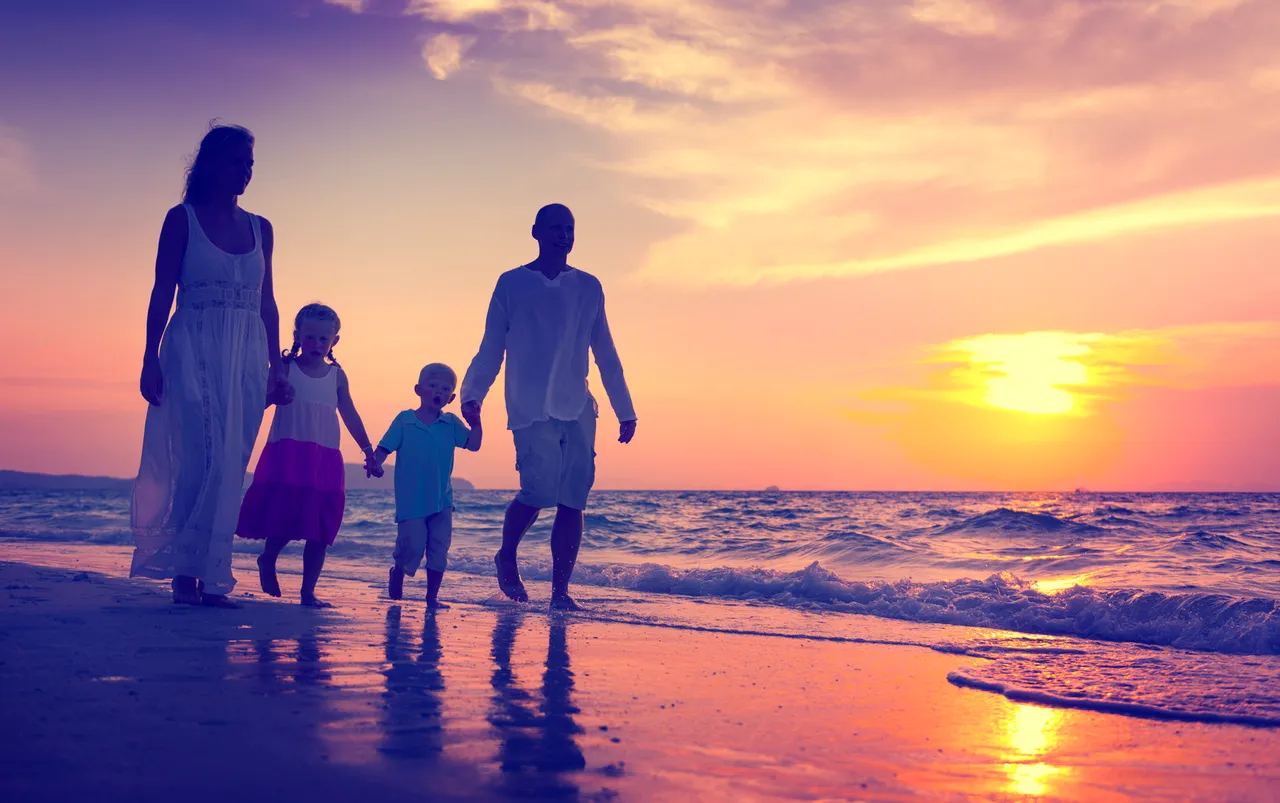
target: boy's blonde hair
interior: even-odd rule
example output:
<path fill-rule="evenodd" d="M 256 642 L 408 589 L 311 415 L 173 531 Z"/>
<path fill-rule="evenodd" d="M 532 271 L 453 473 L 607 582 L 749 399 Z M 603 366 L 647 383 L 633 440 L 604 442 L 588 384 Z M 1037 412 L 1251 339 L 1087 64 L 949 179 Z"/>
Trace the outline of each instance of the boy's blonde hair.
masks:
<path fill-rule="evenodd" d="M 446 374 L 450 377 L 455 388 L 457 387 L 458 381 L 456 372 L 450 367 L 442 363 L 431 363 L 423 367 L 420 372 L 418 379 L 418 384 L 424 383 L 428 375 L 435 373 L 442 373 Z"/>

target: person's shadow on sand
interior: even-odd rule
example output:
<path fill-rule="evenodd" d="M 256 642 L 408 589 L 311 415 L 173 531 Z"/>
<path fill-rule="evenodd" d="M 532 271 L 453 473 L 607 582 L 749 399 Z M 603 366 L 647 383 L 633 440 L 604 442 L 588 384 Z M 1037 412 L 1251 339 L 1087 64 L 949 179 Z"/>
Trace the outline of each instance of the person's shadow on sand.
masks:
<path fill-rule="evenodd" d="M 435 616 L 427 615 L 424 622 L 419 656 L 412 655 L 412 638 L 401 629 L 401 606 L 393 605 L 387 611 L 385 634 L 385 712 L 381 723 L 382 739 L 378 749 L 382 754 L 397 758 L 418 759 L 435 759 L 443 750 L 442 696 L 445 686 L 440 664 L 442 649 Z"/>
<path fill-rule="evenodd" d="M 498 758 L 502 772 L 499 790 L 504 796 L 531 799 L 577 799 L 579 792 L 577 784 L 564 774 L 585 769 L 585 758 L 574 737 L 583 731 L 573 717 L 580 711 L 573 703 L 574 676 L 570 669 L 565 623 L 553 619 L 550 629 L 548 650 L 540 700 L 518 685 L 511 666 L 511 657 L 516 634 L 521 622 L 521 612 L 503 611 L 498 614 L 492 637 L 493 672 L 490 680 L 494 691 L 489 722 L 498 732 L 500 742 Z"/>

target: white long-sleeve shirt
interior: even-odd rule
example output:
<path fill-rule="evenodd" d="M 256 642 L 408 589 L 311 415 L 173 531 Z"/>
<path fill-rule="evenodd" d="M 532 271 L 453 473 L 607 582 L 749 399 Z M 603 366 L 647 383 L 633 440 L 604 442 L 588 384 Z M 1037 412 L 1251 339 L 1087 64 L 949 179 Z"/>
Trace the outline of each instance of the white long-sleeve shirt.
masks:
<path fill-rule="evenodd" d="M 462 404 L 471 401 L 483 402 L 506 357 L 505 390 L 509 429 L 516 430 L 549 419 L 572 421 L 579 419 L 588 404 L 588 348 L 594 355 L 607 396 L 620 422 L 636 419 L 620 361 L 607 322 L 601 282 L 589 273 L 571 268 L 549 280 L 541 271 L 521 266 L 500 275 L 490 303 L 481 344 L 464 377 L 460 393 Z"/>

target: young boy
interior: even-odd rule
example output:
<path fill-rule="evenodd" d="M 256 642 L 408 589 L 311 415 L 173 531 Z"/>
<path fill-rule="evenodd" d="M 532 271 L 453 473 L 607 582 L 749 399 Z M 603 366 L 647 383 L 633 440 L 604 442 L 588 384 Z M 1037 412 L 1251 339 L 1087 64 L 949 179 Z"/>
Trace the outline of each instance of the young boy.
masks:
<path fill-rule="evenodd" d="M 398 533 L 388 587 L 390 599 L 401 600 L 404 575 L 414 576 L 424 555 L 428 582 L 427 605 L 430 610 L 448 609 L 448 605 L 439 602 L 438 595 L 447 561 L 447 552 L 451 541 L 453 496 L 451 481 L 455 447 L 478 452 L 483 438 L 479 411 L 465 411 L 466 424 L 452 413 L 442 410 L 455 399 L 456 373 L 446 365 L 434 363 L 423 367 L 414 390 L 421 400 L 417 410 L 406 410 L 397 415 L 373 455 L 379 469 L 392 452 L 398 452 L 394 481 Z"/>

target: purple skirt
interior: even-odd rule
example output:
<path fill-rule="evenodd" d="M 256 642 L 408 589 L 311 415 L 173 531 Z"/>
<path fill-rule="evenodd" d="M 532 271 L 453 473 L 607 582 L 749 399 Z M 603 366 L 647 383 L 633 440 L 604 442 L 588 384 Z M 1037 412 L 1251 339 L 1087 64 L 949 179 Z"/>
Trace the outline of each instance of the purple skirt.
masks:
<path fill-rule="evenodd" d="M 283 439 L 267 443 L 259 459 L 250 488 L 246 492 L 241 506 L 236 533 L 241 537 L 253 539 L 281 538 L 333 544 L 342 521 L 345 504 L 345 481 L 343 459 L 340 451 L 311 442 Z"/>

